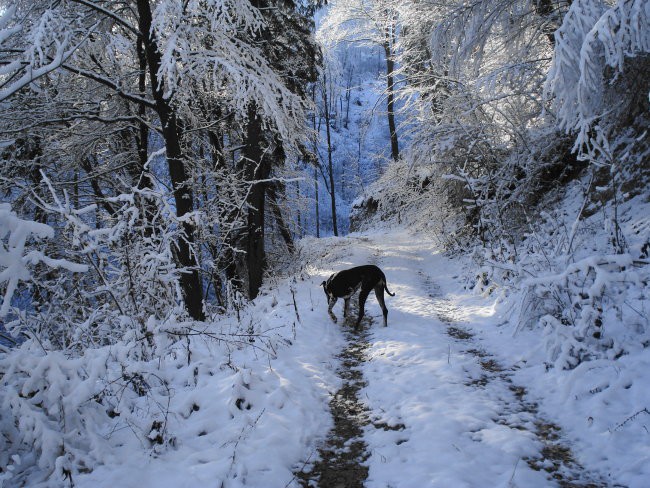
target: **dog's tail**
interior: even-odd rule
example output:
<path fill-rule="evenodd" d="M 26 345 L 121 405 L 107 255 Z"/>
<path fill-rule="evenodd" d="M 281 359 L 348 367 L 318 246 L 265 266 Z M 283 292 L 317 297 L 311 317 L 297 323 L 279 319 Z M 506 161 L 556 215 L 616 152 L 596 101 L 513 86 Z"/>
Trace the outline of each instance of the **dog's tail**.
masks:
<path fill-rule="evenodd" d="M 392 293 L 388 290 L 386 281 L 384 281 L 383 285 L 385 290 L 388 294 L 388 295 L 393 297 L 394 295 L 395 297 L 395 293 Z"/>

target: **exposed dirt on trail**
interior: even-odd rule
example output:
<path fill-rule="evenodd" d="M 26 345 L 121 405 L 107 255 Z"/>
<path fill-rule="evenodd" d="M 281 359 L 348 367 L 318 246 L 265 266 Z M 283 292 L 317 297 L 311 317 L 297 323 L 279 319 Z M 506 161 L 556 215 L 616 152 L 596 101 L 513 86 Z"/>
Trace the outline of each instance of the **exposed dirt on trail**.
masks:
<path fill-rule="evenodd" d="M 358 399 L 358 393 L 366 384 L 360 367 L 366 359 L 366 351 L 369 347 L 368 336 L 371 320 L 363 319 L 360 331 L 343 324 L 344 332 L 348 345 L 338 357 L 341 361 L 341 365 L 337 373 L 344 383 L 330 401 L 330 408 L 334 421 L 334 426 L 328 435 L 323 446 L 319 450 L 319 459 L 311 465 L 308 472 L 303 471 L 296 474 L 302 487 L 335 488 L 362 488 L 368 475 L 368 467 L 363 464 L 369 456 L 366 444 L 363 439 L 363 428 L 370 423 L 367 407 Z"/>
<path fill-rule="evenodd" d="M 576 461 L 570 448 L 563 437 L 561 428 L 555 424 L 542 417 L 535 402 L 528 401 L 526 388 L 513 382 L 511 377 L 512 371 L 505 369 L 485 351 L 473 348 L 465 351 L 477 357 L 484 374 L 478 379 L 467 384 L 477 387 L 484 387 L 492 381 L 500 381 L 504 383 L 512 395 L 512 399 L 504 400 L 504 410 L 497 422 L 512 428 L 531 431 L 541 443 L 542 447 L 538 456 L 521 458 L 535 471 L 545 471 L 549 480 L 553 480 L 561 488 L 603 488 L 611 485 L 588 472 Z M 530 428 L 521 422 L 522 414 L 529 418 L 534 428 Z M 468 332 L 469 337 L 461 340 L 470 341 L 474 336 Z"/>
<path fill-rule="evenodd" d="M 451 358 L 452 344 L 456 343 L 464 354 L 474 357 L 479 368 L 472 368 L 472 373 L 468 375 L 465 385 L 470 388 L 487 389 L 496 401 L 495 423 L 532 434 L 540 447 L 537 453 L 519 458 L 518 464 L 545 474 L 549 485 L 561 488 L 620 488 L 579 463 L 560 427 L 542 414 L 537 403 L 531 399 L 526 387 L 514 382 L 516 367 L 505 367 L 499 359 L 488 351 L 470 328 L 464 325 L 462 310 L 446 297 L 432 278 L 420 271 L 421 282 L 431 301 L 432 311 L 446 327 L 446 332 L 450 339 L 449 353 Z M 348 344 L 337 357 L 341 363 L 337 373 L 343 384 L 333 396 L 329 404 L 334 424 L 315 457 L 294 475 L 302 488 L 363 488 L 369 473 L 367 462 L 371 455 L 363 436 L 369 425 L 384 430 L 406 430 L 404 424 L 390 425 L 373 421 L 373 415 L 359 397 L 360 391 L 367 386 L 362 369 L 368 354 L 372 321 L 368 316 L 363 320 L 361 329 L 357 331 L 351 325 L 357 312 L 352 311 L 348 321 L 340 324 Z M 397 445 L 407 441 L 399 440 Z M 372 255 L 376 260 L 380 255 Z"/>
<path fill-rule="evenodd" d="M 536 471 L 546 471 L 548 479 L 562 488 L 603 488 L 621 485 L 612 485 L 591 473 L 576 461 L 571 449 L 567 444 L 560 427 L 542 416 L 536 403 L 528 399 L 527 389 L 523 386 L 515 384 L 512 378 L 514 370 L 505 368 L 488 352 L 479 346 L 474 334 L 462 326 L 458 318 L 460 314 L 449 300 L 445 298 L 431 278 L 420 271 L 420 275 L 432 301 L 436 315 L 447 327 L 447 334 L 456 342 L 467 346 L 464 352 L 475 356 L 482 371 L 481 377 L 471 379 L 466 385 L 478 388 L 485 388 L 489 383 L 501 382 L 503 386 L 503 407 L 500 417 L 495 421 L 510 428 L 531 431 L 542 445 L 539 455 L 532 457 L 523 457 L 522 461 L 526 462 L 530 468 Z M 522 419 L 529 420 L 522 423 Z"/>

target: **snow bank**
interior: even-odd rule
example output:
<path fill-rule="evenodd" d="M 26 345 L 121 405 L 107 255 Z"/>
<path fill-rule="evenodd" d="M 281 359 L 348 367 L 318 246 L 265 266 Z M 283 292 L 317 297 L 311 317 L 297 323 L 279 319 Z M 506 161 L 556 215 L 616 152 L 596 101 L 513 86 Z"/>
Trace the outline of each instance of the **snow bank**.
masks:
<path fill-rule="evenodd" d="M 2 377 L 0 456 L 0 486 L 54 486 L 73 482 L 76 487 L 197 486 L 206 483 L 224 487 L 255 486 L 298 486 L 293 474 L 316 450 L 316 443 L 325 435 L 331 424 L 328 408 L 329 394 L 337 388 L 335 352 L 342 348 L 342 336 L 323 311 L 327 307 L 319 284 L 331 272 L 322 263 L 330 263 L 328 240 L 310 242 L 311 248 L 302 253 L 315 259 L 290 277 L 275 277 L 257 300 L 232 316 L 223 316 L 204 324 L 188 322 L 150 320 L 147 325 L 152 343 L 147 348 L 156 354 L 143 354 L 143 340 L 128 335 L 119 343 L 89 350 L 76 359 L 63 353 L 46 352 L 32 340 L 0 357 Z"/>

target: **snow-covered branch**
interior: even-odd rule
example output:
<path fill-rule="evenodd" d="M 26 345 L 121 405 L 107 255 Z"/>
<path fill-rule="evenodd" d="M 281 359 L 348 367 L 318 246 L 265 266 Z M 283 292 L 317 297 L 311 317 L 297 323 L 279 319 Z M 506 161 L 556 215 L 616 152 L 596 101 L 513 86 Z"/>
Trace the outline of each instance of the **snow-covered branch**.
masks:
<path fill-rule="evenodd" d="M 0 318 L 5 317 L 9 311 L 12 298 L 20 281 L 27 282 L 31 279 L 30 267 L 42 263 L 52 268 L 63 268 L 71 272 L 80 273 L 88 271 L 88 266 L 74 263 L 64 259 L 53 259 L 45 255 L 41 250 L 35 249 L 31 250 L 27 249 L 29 239 L 50 239 L 54 237 L 54 229 L 48 225 L 41 223 L 19 218 L 8 203 L 0 203 L 0 283 L 5 289 L 2 305 L 0 309 Z"/>
<path fill-rule="evenodd" d="M 24 34 L 28 39 L 22 55 L 6 61 L 0 72 L 0 102 L 8 98 L 35 81 L 57 70 L 80 49 L 92 34 L 97 25 L 79 31 L 74 21 L 58 15 L 53 10 L 48 10 L 40 18 L 37 24 Z M 0 52 L 22 52 L 19 44 L 13 42 L 23 30 L 23 26 L 15 21 L 16 11 L 13 6 L 6 10 L 0 22 Z"/>
<path fill-rule="evenodd" d="M 601 0 L 576 0 L 565 17 L 561 27 L 555 34 L 556 44 L 553 61 L 546 84 L 546 97 L 550 99 L 562 130 L 576 135 L 575 147 L 591 160 L 598 158 L 598 154 L 607 153 L 612 142 L 612 133 L 622 117 L 626 117 L 643 107 L 622 105 L 620 112 L 611 104 L 617 97 L 617 82 L 626 77 L 626 63 L 643 62 L 650 54 L 650 3 L 644 0 L 619 0 L 612 6 Z M 647 101 L 650 90 L 640 81 L 638 89 L 644 90 L 639 101 Z M 624 90 L 635 90 L 637 87 L 623 85 Z"/>

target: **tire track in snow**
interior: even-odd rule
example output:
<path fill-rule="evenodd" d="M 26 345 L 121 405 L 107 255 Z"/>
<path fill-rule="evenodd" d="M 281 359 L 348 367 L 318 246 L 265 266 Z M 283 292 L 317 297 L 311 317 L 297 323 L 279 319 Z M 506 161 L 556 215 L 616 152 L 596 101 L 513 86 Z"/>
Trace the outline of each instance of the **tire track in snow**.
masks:
<path fill-rule="evenodd" d="M 575 459 L 575 455 L 567 444 L 560 427 L 542 416 L 539 411 L 537 403 L 528 399 L 526 388 L 513 382 L 512 376 L 514 369 L 503 368 L 494 356 L 479 346 L 473 333 L 462 326 L 459 319 L 462 315 L 449 299 L 444 296 L 431 277 L 419 270 L 422 282 L 431 299 L 434 311 L 438 317 L 447 327 L 447 334 L 455 341 L 468 346 L 466 352 L 476 357 L 484 373 L 478 378 L 472 379 L 467 385 L 479 388 L 486 388 L 490 383 L 501 382 L 505 391 L 509 392 L 509 398 L 502 398 L 503 405 L 501 414 L 497 422 L 510 428 L 531 431 L 542 445 L 539 456 L 522 458 L 535 471 L 546 471 L 548 479 L 554 481 L 561 488 L 601 488 L 621 485 L 611 485 L 597 475 L 590 472 Z"/>
<path fill-rule="evenodd" d="M 329 433 L 323 445 L 319 450 L 319 460 L 314 463 L 309 471 L 297 473 L 297 477 L 302 487 L 335 488 L 362 488 L 368 475 L 368 467 L 363 464 L 368 458 L 367 446 L 363 438 L 363 428 L 369 424 L 368 409 L 358 398 L 358 392 L 366 385 L 360 365 L 366 360 L 365 352 L 369 346 L 368 331 L 372 321 L 364 317 L 359 332 L 345 324 L 350 321 L 343 321 L 344 333 L 348 345 L 337 357 L 342 363 L 337 373 L 343 381 L 343 385 L 334 395 L 329 404 L 334 422 L 334 426 Z M 355 316 L 351 314 L 348 319 Z"/>
<path fill-rule="evenodd" d="M 367 445 L 363 438 L 363 428 L 370 424 L 368 407 L 359 398 L 359 391 L 367 385 L 361 367 L 367 359 L 366 351 L 369 347 L 369 333 L 373 320 L 368 316 L 364 317 L 358 331 L 351 325 L 358 312 L 358 300 L 352 300 L 349 315 L 341 323 L 347 346 L 337 357 L 341 364 L 336 374 L 344 381 L 341 387 L 333 396 L 329 404 L 334 424 L 318 452 L 318 460 L 295 475 L 303 488 L 362 488 L 368 476 L 368 466 L 364 464 L 370 455 L 367 450 Z M 369 239 L 355 239 L 357 246 L 366 246 Z M 378 256 L 375 252 L 369 261 L 375 263 Z"/>

